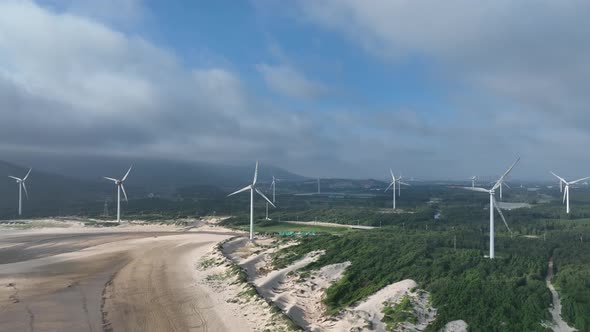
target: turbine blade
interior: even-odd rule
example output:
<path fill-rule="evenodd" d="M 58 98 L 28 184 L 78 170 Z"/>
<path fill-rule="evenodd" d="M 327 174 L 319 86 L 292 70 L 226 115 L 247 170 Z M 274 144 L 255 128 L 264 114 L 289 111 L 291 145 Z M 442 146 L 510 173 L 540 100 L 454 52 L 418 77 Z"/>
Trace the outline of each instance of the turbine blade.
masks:
<path fill-rule="evenodd" d="M 227 196 L 227 197 L 243 192 L 247 190 L 249 190 L 253 187 L 250 185 L 249 185 L 245 187 L 228 195 Z"/>
<path fill-rule="evenodd" d="M 516 160 L 510 167 L 500 178 L 496 183 L 492 189 L 493 190 L 497 189 L 500 186 L 504 179 L 511 171 L 519 161 L 520 159 L 520 157 L 519 156 Z"/>
<path fill-rule="evenodd" d="M 501 217 L 506 227 L 511 234 L 512 234 L 512 232 L 508 225 L 504 216 L 501 210 L 498 205 L 497 201 L 496 200 L 494 196 L 493 199 L 493 203 L 495 208 Z"/>
<path fill-rule="evenodd" d="M 490 191 L 486 189 L 479 187 L 460 187 L 460 188 L 471 191 L 480 192 L 489 193 Z"/>
<path fill-rule="evenodd" d="M 554 172 L 551 171 L 549 172 L 561 181 L 565 183 L 567 183 L 567 181 L 554 173 Z"/>
<path fill-rule="evenodd" d="M 385 192 L 394 185 L 395 182 L 391 182 L 389 185 L 384 191 Z"/>
<path fill-rule="evenodd" d="M 274 207 L 276 208 L 276 207 L 262 192 L 257 188 L 255 188 L 255 191 L 260 195 L 270 204 Z"/>
<path fill-rule="evenodd" d="M 22 184 L 25 194 L 25 195 L 28 201 L 29 198 L 25 183 L 24 181 L 20 183 Z"/>
<path fill-rule="evenodd" d="M 505 182 L 503 182 L 503 185 L 509 189 L 511 189 L 511 187 Z"/>
<path fill-rule="evenodd" d="M 7 176 L 10 178 L 15 179 L 15 180 L 20 182 L 21 180 L 22 182 L 22 179 L 12 176 Z"/>
<path fill-rule="evenodd" d="M 399 181 L 400 184 L 408 186 L 412 186 L 410 184 L 403 182 Z"/>
<path fill-rule="evenodd" d="M 131 165 L 127 172 L 121 180 L 123 182 L 125 181 L 129 174 L 133 166 L 134 165 Z"/>
<path fill-rule="evenodd" d="M 565 190 L 564 188 L 564 193 L 562 203 L 565 203 L 567 193 L 569 189 L 569 184 L 566 183 Z"/>
<path fill-rule="evenodd" d="M 32 168 L 30 168 L 28 172 L 24 178 L 23 179 L 24 182 L 28 177 L 32 170 Z"/>
<path fill-rule="evenodd" d="M 390 173 L 393 181 L 394 179 L 395 181 L 395 177 L 393 172 L 391 168 L 390 169 Z"/>
<path fill-rule="evenodd" d="M 257 181 L 258 171 L 258 161 L 256 161 L 255 171 L 252 185 L 253 186 L 255 185 Z"/>
<path fill-rule="evenodd" d="M 586 177 L 584 178 L 578 179 L 574 181 L 569 182 L 569 184 L 574 184 L 585 180 L 590 179 L 590 177 Z"/>
<path fill-rule="evenodd" d="M 104 177 L 105 179 L 110 180 L 116 183 L 118 180 L 113 178 L 108 177 Z"/>
<path fill-rule="evenodd" d="M 121 182 L 120 186 L 125 198 L 125 201 L 128 202 L 128 199 L 123 185 Z"/>

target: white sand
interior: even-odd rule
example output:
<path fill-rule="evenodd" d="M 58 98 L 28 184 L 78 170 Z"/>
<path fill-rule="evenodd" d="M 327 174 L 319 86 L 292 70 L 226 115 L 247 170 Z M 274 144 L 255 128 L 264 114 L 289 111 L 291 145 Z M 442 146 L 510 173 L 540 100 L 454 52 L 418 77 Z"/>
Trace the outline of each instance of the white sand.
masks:
<path fill-rule="evenodd" d="M 196 267 L 196 281 L 199 285 L 203 285 L 213 290 L 216 295 L 211 299 L 222 307 L 228 316 L 240 317 L 242 321 L 247 323 L 231 331 L 288 331 L 289 329 L 287 320 L 282 317 L 280 313 L 273 312 L 272 305 L 257 295 L 251 296 L 248 292 L 251 286 L 245 283 L 240 282 L 237 276 L 231 273 L 229 267 L 230 261 L 225 258 L 222 254 L 215 250 L 211 250 L 207 255 L 203 257 Z"/>
<path fill-rule="evenodd" d="M 389 302 L 393 304 L 399 303 L 404 295 L 409 295 L 416 304 L 414 308 L 417 314 L 418 324 L 404 323 L 397 327 L 400 330 L 410 330 L 408 331 L 422 330 L 435 319 L 436 310 L 429 306 L 427 301 L 428 293 L 423 291 L 421 296 L 418 292 L 412 294 L 411 290 L 417 287 L 416 282 L 410 279 L 407 279 L 387 286 L 377 292 L 356 306 L 352 308 L 345 309 L 344 312 L 338 315 L 339 320 L 330 331 L 386 331 L 385 323 L 382 323 L 384 302 Z"/>
<path fill-rule="evenodd" d="M 448 322 L 443 328 L 441 332 L 467 332 L 468 330 L 468 326 L 466 322 L 462 320 L 456 320 L 454 321 Z"/>
<path fill-rule="evenodd" d="M 142 238 L 132 238 L 128 232 L 168 232 L 177 231 L 177 226 L 155 225 L 127 225 L 105 228 L 81 227 L 75 224 L 67 228 L 38 228 L 10 231 L 1 230 L 0 240 L 5 239 L 7 244 L 16 239 L 27 242 L 27 235 L 36 236 L 47 234 L 110 232 L 121 233 L 101 237 L 100 241 L 82 249 L 75 248 L 69 251 L 0 265 L 0 330 L 20 331 L 29 329 L 70 331 L 91 330 L 101 330 L 103 317 L 115 330 L 185 330 L 200 327 L 210 331 L 263 331 L 264 325 L 272 331 L 287 330 L 279 327 L 269 305 L 261 299 L 258 307 L 249 303 L 240 307 L 230 301 L 236 298 L 241 290 L 239 285 L 229 286 L 221 290 L 202 282 L 210 273 L 195 269 L 198 261 L 209 253 L 218 242 L 230 237 L 223 228 L 205 225 L 200 227 L 205 233 L 187 233 L 162 236 L 147 234 Z M 33 241 L 27 250 L 44 251 L 45 245 L 36 245 Z M 104 308 L 100 307 L 103 293 L 105 297 Z M 76 241 L 88 243 L 83 237 Z M 105 284 L 111 277 L 111 281 L 105 288 Z"/>
<path fill-rule="evenodd" d="M 249 279 L 256 287 L 260 295 L 272 302 L 290 317 L 298 325 L 308 330 L 315 331 L 385 331 L 385 324 L 381 322 L 384 302 L 398 303 L 405 294 L 411 297 L 418 320 L 417 324 L 404 323 L 400 325 L 398 329 L 411 330 L 422 330 L 435 319 L 436 311 L 428 303 L 428 292 L 422 291 L 410 292 L 418 286 L 413 280 L 404 280 L 387 286 L 355 306 L 346 309 L 334 316 L 325 315 L 326 308 L 322 301 L 325 296 L 325 290 L 335 282 L 341 279 L 345 270 L 351 263 L 347 262 L 325 266 L 318 270 L 305 273 L 298 271 L 318 258 L 323 252 L 312 252 L 285 268 L 274 270 L 271 264 L 271 254 L 278 250 L 279 245 L 271 239 L 260 239 L 253 243 L 245 239 L 236 239 L 224 244 L 224 253 L 241 266 L 247 270 Z M 279 247 L 286 247 L 294 243 L 283 243 Z"/>

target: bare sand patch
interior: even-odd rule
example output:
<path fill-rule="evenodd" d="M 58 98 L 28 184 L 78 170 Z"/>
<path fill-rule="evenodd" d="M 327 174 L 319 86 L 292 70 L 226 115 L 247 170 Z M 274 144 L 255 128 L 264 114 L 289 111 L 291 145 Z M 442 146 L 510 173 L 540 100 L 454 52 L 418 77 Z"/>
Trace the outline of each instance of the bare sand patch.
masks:
<path fill-rule="evenodd" d="M 56 228 L 57 233 L 51 233 L 46 229 L 36 229 L 3 234 L 1 240 L 4 246 L 0 251 L 8 252 L 13 246 L 25 246 L 30 255 L 26 255 L 13 262 L 0 264 L 0 331 L 48 330 L 59 331 L 96 331 L 105 330 L 178 331 L 200 330 L 217 331 L 256 331 L 251 319 L 233 309 L 219 291 L 199 282 L 203 276 L 196 268 L 197 262 L 219 242 L 232 236 L 224 233 L 188 233 L 178 234 L 173 231 L 154 233 L 154 229 L 147 226 L 150 231 L 134 232 L 130 230 L 102 236 L 97 240 L 92 236 L 103 229 L 89 229 L 65 234 Z M 40 257 L 36 254 L 57 248 L 68 247 Z M 125 228 L 147 227 L 134 225 Z M 83 242 L 84 248 L 77 248 Z"/>
<path fill-rule="evenodd" d="M 466 322 L 462 320 L 456 320 L 454 321 L 448 322 L 442 330 L 442 332 L 467 332 L 468 330 L 468 326 Z"/>

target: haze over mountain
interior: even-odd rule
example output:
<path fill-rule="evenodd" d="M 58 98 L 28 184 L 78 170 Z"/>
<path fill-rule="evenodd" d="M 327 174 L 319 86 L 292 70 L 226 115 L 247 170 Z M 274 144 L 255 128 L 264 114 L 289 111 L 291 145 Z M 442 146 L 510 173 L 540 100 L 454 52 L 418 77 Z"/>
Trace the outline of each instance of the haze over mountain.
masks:
<path fill-rule="evenodd" d="M 30 200 L 24 200 L 24 205 L 30 212 L 30 207 L 47 215 L 52 213 L 59 214 L 60 209 L 84 202 L 100 202 L 114 199 L 116 193 L 113 184 L 102 177 L 122 178 L 132 161 L 127 158 L 89 157 L 83 158 L 57 158 L 27 159 L 25 164 L 31 166 L 22 166 L 0 160 L 0 214 L 7 215 L 15 214 L 18 200 L 18 187 L 8 175 L 23 177 L 30 167 L 34 169 L 26 183 L 29 192 Z M 146 197 L 151 194 L 164 197 L 171 197 L 184 187 L 204 186 L 212 186 L 224 191 L 229 191 L 252 181 L 254 165 L 236 166 L 191 162 L 184 162 L 150 159 L 134 159 L 132 171 L 125 185 L 129 199 Z M 270 182 L 273 175 L 280 179 L 296 181 L 306 178 L 276 167 L 261 164 L 259 171 L 259 182 Z"/>

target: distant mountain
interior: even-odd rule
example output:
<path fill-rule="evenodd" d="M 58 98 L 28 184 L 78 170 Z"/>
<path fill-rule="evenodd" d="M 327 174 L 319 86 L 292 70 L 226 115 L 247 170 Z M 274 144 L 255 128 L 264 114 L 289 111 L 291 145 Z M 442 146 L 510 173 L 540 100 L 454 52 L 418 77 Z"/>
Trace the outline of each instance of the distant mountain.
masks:
<path fill-rule="evenodd" d="M 23 208 L 25 216 L 56 215 L 61 214 L 61 211 L 70 210 L 72 206 L 85 201 L 103 200 L 111 194 L 111 186 L 107 183 L 70 178 L 57 174 L 46 172 L 40 169 L 34 168 L 26 182 L 29 196 L 28 200 L 23 190 Z M 18 186 L 15 181 L 7 176 L 11 175 L 21 178 L 26 175 L 28 168 L 6 162 L 0 160 L 0 217 L 13 217 L 17 215 L 18 197 Z"/>
<path fill-rule="evenodd" d="M 212 185 L 220 187 L 231 187 L 238 186 L 252 180 L 254 169 L 254 162 L 250 165 L 233 166 L 229 165 L 200 162 L 167 160 L 160 159 L 138 158 L 96 157 L 73 157 L 67 158 L 59 157 L 45 157 L 40 160 L 29 158 L 28 163 L 48 171 L 70 177 L 85 180 L 102 180 L 104 176 L 119 178 L 123 176 L 129 167 L 133 164 L 133 169 L 128 180 L 129 186 L 135 185 L 143 187 L 150 191 L 169 191 L 175 188 L 194 185 Z M 261 163 L 259 171 L 259 180 L 263 182 L 270 182 L 273 175 L 280 178 L 295 180 L 301 180 L 305 178 L 280 168 Z"/>
<path fill-rule="evenodd" d="M 92 157 L 34 156 L 15 157 L 22 166 L 0 161 L 0 213 L 3 208 L 16 206 L 18 185 L 6 176 L 11 175 L 23 177 L 30 166 L 34 168 L 27 185 L 30 189 L 31 199 L 43 200 L 43 207 L 63 201 L 104 201 L 106 197 L 114 197 L 115 189 L 113 184 L 102 177 L 121 178 L 132 163 L 133 168 L 125 186 L 130 199 L 145 197 L 152 193 L 161 197 L 169 197 L 177 193 L 180 188 L 196 186 L 214 186 L 228 191 L 245 185 L 252 181 L 254 165 L 233 166 L 200 162 L 180 161 L 142 158 L 131 159 L 125 158 L 92 156 Z M 270 182 L 273 176 L 286 180 L 300 181 L 306 178 L 280 168 L 260 163 L 258 181 L 263 182 Z"/>

